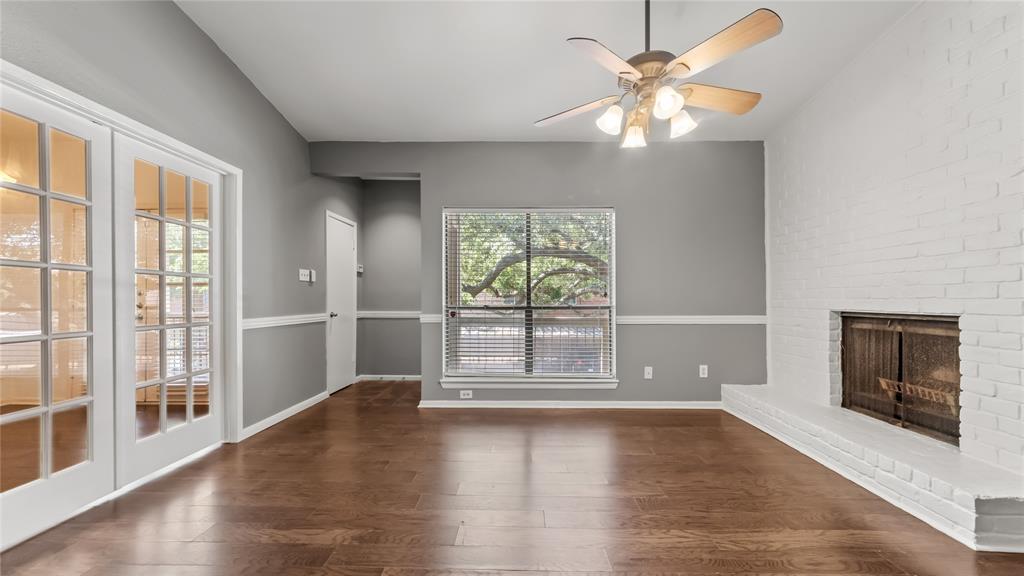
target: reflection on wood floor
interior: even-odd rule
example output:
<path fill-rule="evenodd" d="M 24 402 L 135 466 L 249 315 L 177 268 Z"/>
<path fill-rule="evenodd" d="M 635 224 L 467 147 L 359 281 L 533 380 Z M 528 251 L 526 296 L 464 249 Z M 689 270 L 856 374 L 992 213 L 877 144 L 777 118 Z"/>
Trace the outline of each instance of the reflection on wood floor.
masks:
<path fill-rule="evenodd" d="M 2 555 L 3 574 L 186 575 L 534 576 L 560 574 L 824 574 L 1019 575 L 1024 573 L 1024 556 L 973 552 L 750 426 L 720 411 L 648 411 L 418 410 L 419 383 L 408 382 L 360 383 L 239 445 L 228 445 L 165 477 L 94 509 Z"/>

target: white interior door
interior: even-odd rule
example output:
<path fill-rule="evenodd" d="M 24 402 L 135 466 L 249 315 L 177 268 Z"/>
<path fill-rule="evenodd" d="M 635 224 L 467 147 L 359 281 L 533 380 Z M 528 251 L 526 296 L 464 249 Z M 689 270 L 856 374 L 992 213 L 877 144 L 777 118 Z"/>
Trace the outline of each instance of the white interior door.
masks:
<path fill-rule="evenodd" d="M 4 549 L 58 522 L 114 489 L 114 397 L 112 301 L 110 130 L 12 88 L 5 86 L 0 97 L 0 374 L 0 548 Z"/>
<path fill-rule="evenodd" d="M 356 223 L 328 211 L 326 221 L 326 282 L 328 319 L 327 330 L 327 392 L 333 393 L 351 384 L 355 379 L 356 345 Z"/>
<path fill-rule="evenodd" d="M 221 277 L 221 176 L 213 171 L 117 133 L 114 141 L 115 183 L 115 252 L 117 311 L 117 422 L 121 431 L 118 435 L 117 486 L 128 484 L 218 442 L 223 438 L 223 369 Z"/>

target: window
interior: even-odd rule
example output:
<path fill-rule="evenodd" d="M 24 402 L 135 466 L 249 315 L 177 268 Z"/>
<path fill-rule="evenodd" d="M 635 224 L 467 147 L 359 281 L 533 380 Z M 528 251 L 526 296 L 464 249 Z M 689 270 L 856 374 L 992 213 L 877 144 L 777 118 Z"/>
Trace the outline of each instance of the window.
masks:
<path fill-rule="evenodd" d="M 444 377 L 452 381 L 461 377 L 534 380 L 614 379 L 614 213 L 609 209 L 449 210 L 444 211 Z"/>

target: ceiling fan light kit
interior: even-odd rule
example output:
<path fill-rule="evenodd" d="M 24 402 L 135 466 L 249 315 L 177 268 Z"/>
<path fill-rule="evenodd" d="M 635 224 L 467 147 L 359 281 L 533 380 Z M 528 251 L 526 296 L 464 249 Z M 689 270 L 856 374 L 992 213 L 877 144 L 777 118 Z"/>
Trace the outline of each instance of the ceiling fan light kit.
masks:
<path fill-rule="evenodd" d="M 693 107 L 741 115 L 753 109 L 762 98 L 759 93 L 694 83 L 675 84 L 677 80 L 688 78 L 733 55 L 779 34 L 782 29 L 782 20 L 775 12 L 764 8 L 756 10 L 678 57 L 666 51 L 650 50 L 650 0 L 645 0 L 645 51 L 625 61 L 594 38 L 569 38 L 568 42 L 590 56 L 600 65 L 616 75 L 622 94 L 609 96 L 562 112 L 535 122 L 535 126 L 544 126 L 612 103 L 595 123 L 601 131 L 614 136 L 621 135 L 621 148 L 645 147 L 650 128 L 650 117 L 669 121 L 669 138 L 677 138 L 695 129 L 699 125 L 683 107 Z M 625 115 L 622 103 L 626 96 L 633 96 L 634 109 Z"/>
<path fill-rule="evenodd" d="M 670 118 L 670 138 L 675 138 L 687 134 L 699 125 L 686 110 L 681 110 Z"/>
<path fill-rule="evenodd" d="M 685 103 L 685 98 L 673 87 L 669 85 L 663 85 L 657 91 L 655 96 L 654 117 L 663 120 L 671 118 L 679 112 L 683 107 Z"/>
<path fill-rule="evenodd" d="M 645 128 L 642 122 L 638 120 L 635 116 L 631 116 L 621 143 L 621 148 L 641 148 L 646 146 Z"/>
<path fill-rule="evenodd" d="M 609 135 L 616 136 L 620 134 L 622 129 L 622 120 L 624 112 L 623 108 L 618 104 L 613 104 L 607 108 L 605 112 L 594 122 L 599 129 Z"/>

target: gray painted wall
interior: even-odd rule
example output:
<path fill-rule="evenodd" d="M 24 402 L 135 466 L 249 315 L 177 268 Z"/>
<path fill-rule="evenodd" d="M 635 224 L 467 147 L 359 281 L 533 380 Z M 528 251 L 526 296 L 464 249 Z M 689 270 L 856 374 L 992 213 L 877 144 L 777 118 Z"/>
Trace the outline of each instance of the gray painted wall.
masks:
<path fill-rule="evenodd" d="M 420 187 L 417 181 L 366 180 L 363 184 L 362 216 L 360 223 L 360 260 L 364 267 L 359 286 L 359 310 L 419 310 L 421 268 L 420 239 L 421 235 L 420 212 Z"/>
<path fill-rule="evenodd" d="M 419 319 L 364 319 L 359 320 L 357 324 L 357 375 L 420 375 L 421 331 Z"/>
<path fill-rule="evenodd" d="M 360 310 L 419 311 L 420 305 L 421 254 L 420 189 L 418 181 L 368 180 L 363 183 L 362 217 L 360 222 L 359 257 L 365 269 L 359 280 L 358 298 Z M 402 319 L 363 319 L 357 321 L 357 375 L 420 375 L 420 328 L 418 320 Z"/>
<path fill-rule="evenodd" d="M 245 357 L 243 377 L 248 389 L 253 381 L 263 384 L 259 394 L 245 394 L 243 398 L 244 421 L 248 426 L 325 390 L 326 385 L 325 324 L 316 323 L 246 330 L 243 353 Z M 310 389 L 299 395 L 295 391 Z"/>
<path fill-rule="evenodd" d="M 440 313 L 442 207 L 495 206 L 610 206 L 617 210 L 617 294 L 619 315 L 760 315 L 765 313 L 764 211 L 764 175 L 763 144 L 758 142 L 655 143 L 642 150 L 622 150 L 610 143 L 359 143 L 323 142 L 310 144 L 313 173 L 328 176 L 364 176 L 417 173 L 421 179 L 422 264 L 421 309 L 424 313 Z M 623 326 L 619 328 L 618 359 L 620 386 L 616 391 L 570 391 L 569 397 L 580 400 L 716 400 L 720 383 L 765 383 L 764 326 Z M 440 389 L 440 324 L 422 324 L 423 399 L 457 399 L 457 391 Z M 565 399 L 566 391 L 477 391 L 482 399 Z M 656 377 L 652 382 L 641 379 L 643 365 L 653 365 Z M 710 364 L 710 378 L 697 380 L 697 364 Z"/>
<path fill-rule="evenodd" d="M 0 3 L 0 51 L 6 60 L 239 167 L 244 170 L 244 317 L 254 317 L 323 312 L 325 299 L 323 282 L 308 287 L 297 282 L 298 267 L 324 268 L 324 208 L 355 219 L 359 213 L 359 181 L 340 182 L 310 175 L 306 142 L 223 53 L 177 6 L 169 2 L 4 2 Z M 245 424 L 252 423 L 324 390 L 324 342 L 312 347 L 307 340 L 290 338 L 286 330 L 270 329 L 258 336 L 245 335 Z M 293 370 L 287 379 L 272 377 L 254 363 L 272 354 L 290 359 Z"/>

